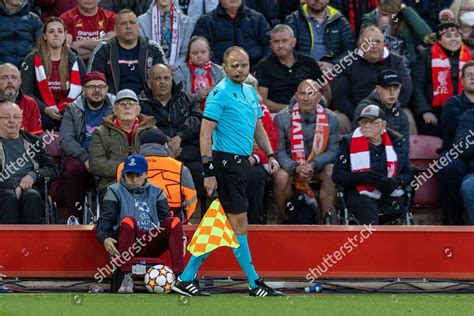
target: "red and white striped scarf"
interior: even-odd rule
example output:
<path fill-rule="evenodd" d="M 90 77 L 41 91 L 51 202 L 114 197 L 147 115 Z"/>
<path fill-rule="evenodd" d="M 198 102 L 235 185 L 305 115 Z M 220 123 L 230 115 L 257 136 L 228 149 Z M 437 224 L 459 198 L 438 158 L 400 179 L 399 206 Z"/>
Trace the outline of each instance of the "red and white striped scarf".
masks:
<path fill-rule="evenodd" d="M 329 120 L 325 109 L 322 105 L 318 104 L 316 110 L 316 115 L 315 130 L 312 149 L 308 158 L 306 158 L 303 135 L 301 120 L 301 115 L 298 103 L 296 103 L 292 110 L 290 136 L 290 141 L 292 160 L 300 164 L 305 162 L 309 162 L 324 152 L 327 148 L 329 135 Z M 306 192 L 310 194 L 314 194 L 310 188 L 307 182 L 302 181 L 297 175 L 295 178 L 295 187 L 298 192 Z"/>
<path fill-rule="evenodd" d="M 364 137 L 359 126 L 353 133 L 350 148 L 350 154 L 351 170 L 354 172 L 370 171 L 370 158 L 369 143 L 368 139 Z M 387 162 L 387 177 L 394 177 L 397 173 L 397 157 L 388 134 L 385 129 L 382 133 L 382 142 L 385 146 L 385 150 Z M 363 184 L 364 185 L 357 185 L 356 187 L 359 193 L 378 200 L 381 197 L 382 193 L 372 186 Z M 391 196 L 399 196 L 403 195 L 403 190 L 397 189 L 392 192 Z"/>
<path fill-rule="evenodd" d="M 58 112 L 63 112 L 66 106 L 71 103 L 78 98 L 82 91 L 82 88 L 79 69 L 77 59 L 74 63 L 71 71 L 69 80 L 70 84 L 68 96 L 61 100 L 57 105 L 49 86 L 49 82 L 46 76 L 45 70 L 41 60 L 39 56 L 35 55 L 34 59 L 35 69 L 35 73 L 38 87 L 43 101 L 47 106 L 52 108 Z"/>
<path fill-rule="evenodd" d="M 170 8 L 171 47 L 169 59 L 169 65 L 172 67 L 178 58 L 180 53 L 180 43 L 179 39 L 180 37 L 179 16 L 175 5 L 172 1 Z M 153 6 L 152 15 L 153 24 L 154 28 L 152 34 L 152 40 L 158 42 L 161 46 L 161 28 L 167 25 L 161 25 L 161 17 L 156 5 Z"/>

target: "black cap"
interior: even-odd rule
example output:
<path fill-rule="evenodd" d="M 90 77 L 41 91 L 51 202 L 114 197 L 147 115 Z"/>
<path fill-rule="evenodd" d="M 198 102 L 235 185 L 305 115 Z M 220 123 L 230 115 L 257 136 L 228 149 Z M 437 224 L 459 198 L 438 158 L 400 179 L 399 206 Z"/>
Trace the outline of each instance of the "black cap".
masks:
<path fill-rule="evenodd" d="M 140 140 L 140 144 L 153 143 L 159 144 L 160 145 L 164 145 L 169 139 L 167 135 L 159 129 L 155 128 L 146 131 L 141 135 Z"/>
<path fill-rule="evenodd" d="M 369 105 L 365 107 L 364 107 L 358 119 L 358 121 L 362 119 L 363 118 L 368 118 L 373 120 L 378 119 L 386 120 L 386 116 L 385 113 L 379 106 L 375 105 Z"/>
<path fill-rule="evenodd" d="M 389 69 L 380 72 L 377 81 L 377 85 L 379 85 L 385 88 L 390 86 L 397 85 L 401 85 L 401 82 L 400 77 L 397 71 Z"/>

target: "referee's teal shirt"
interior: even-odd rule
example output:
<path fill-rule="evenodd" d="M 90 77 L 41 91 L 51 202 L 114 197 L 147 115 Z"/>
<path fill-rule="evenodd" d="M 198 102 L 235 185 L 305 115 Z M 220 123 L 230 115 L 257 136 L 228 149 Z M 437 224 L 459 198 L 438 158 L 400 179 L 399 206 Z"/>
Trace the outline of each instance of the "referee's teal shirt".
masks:
<path fill-rule="evenodd" d="M 217 122 L 215 130 L 214 128 L 212 150 L 245 156 L 249 156 L 252 152 L 256 123 L 262 116 L 262 112 L 255 89 L 251 85 L 245 84 L 237 84 L 226 77 L 221 80 L 209 94 L 206 100 L 205 108 L 203 116 L 207 119 Z"/>

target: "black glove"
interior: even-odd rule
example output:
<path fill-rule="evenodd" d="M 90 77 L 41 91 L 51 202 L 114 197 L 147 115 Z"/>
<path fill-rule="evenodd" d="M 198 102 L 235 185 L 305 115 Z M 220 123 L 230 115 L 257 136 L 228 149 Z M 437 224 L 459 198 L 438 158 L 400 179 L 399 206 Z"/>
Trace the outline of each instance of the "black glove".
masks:
<path fill-rule="evenodd" d="M 381 183 L 380 187 L 380 191 L 385 195 L 389 195 L 399 186 L 399 182 L 397 178 L 393 177 L 383 177 L 382 183 Z"/>
<path fill-rule="evenodd" d="M 383 179 L 383 175 L 379 173 L 372 171 L 364 171 L 362 172 L 352 172 L 352 176 L 355 184 L 368 184 L 374 186 L 380 185 Z"/>

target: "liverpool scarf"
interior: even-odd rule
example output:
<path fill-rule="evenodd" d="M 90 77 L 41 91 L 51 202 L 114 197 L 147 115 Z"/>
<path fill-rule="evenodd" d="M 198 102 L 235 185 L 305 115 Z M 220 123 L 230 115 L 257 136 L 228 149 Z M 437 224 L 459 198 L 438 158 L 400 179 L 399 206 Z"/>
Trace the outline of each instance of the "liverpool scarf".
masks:
<path fill-rule="evenodd" d="M 360 127 L 353 132 L 350 148 L 350 154 L 351 170 L 354 172 L 370 171 L 370 156 L 369 143 L 368 139 L 363 136 Z M 387 177 L 392 177 L 396 176 L 397 168 L 397 157 L 392 145 L 390 138 L 385 129 L 382 133 L 382 142 L 385 146 L 385 150 L 387 163 Z M 375 199 L 380 199 L 382 193 L 375 188 L 369 185 L 362 184 L 356 186 L 357 190 L 360 194 L 368 196 Z M 403 195 L 403 190 L 397 189 L 392 192 L 391 196 L 399 196 Z"/>
<path fill-rule="evenodd" d="M 188 66 L 190 70 L 191 74 L 191 93 L 193 94 L 197 92 L 198 90 L 212 85 L 211 69 L 212 65 L 210 60 L 202 67 L 194 66 L 189 59 Z M 204 109 L 206 98 L 203 98 L 200 103 L 200 107 L 203 112 Z"/>
<path fill-rule="evenodd" d="M 49 86 L 49 82 L 46 76 L 45 70 L 41 60 L 39 56 L 35 54 L 34 60 L 35 68 L 35 72 L 38 88 L 43 101 L 47 106 L 53 109 L 58 112 L 63 112 L 66 106 L 70 103 L 74 101 L 82 92 L 82 88 L 78 64 L 76 59 L 73 65 L 70 75 L 70 83 L 69 92 L 67 97 L 59 101 L 57 105 Z"/>
<path fill-rule="evenodd" d="M 299 165 L 312 160 L 324 152 L 327 148 L 329 135 L 329 120 L 325 109 L 322 105 L 318 104 L 316 110 L 316 116 L 315 129 L 312 149 L 310 155 L 306 159 L 301 119 L 301 115 L 298 103 L 296 103 L 292 109 L 291 118 L 290 137 L 290 141 L 292 160 L 297 162 Z M 295 176 L 295 187 L 297 191 L 308 193 L 309 197 L 314 197 L 314 193 L 309 186 L 307 181 L 302 181 L 299 176 Z"/>
<path fill-rule="evenodd" d="M 171 20 L 170 24 L 171 32 L 171 50 L 169 58 L 169 65 L 172 67 L 178 58 L 180 53 L 180 49 L 179 45 L 180 43 L 179 39 L 180 35 L 179 18 L 177 10 L 175 6 L 172 1 L 170 8 L 170 16 Z M 161 43 L 161 38 L 162 34 L 161 29 L 162 27 L 166 28 L 166 25 L 161 26 L 161 18 L 156 5 L 154 5 L 152 12 L 152 17 L 154 28 L 154 32 L 152 32 L 152 40 Z"/>
<path fill-rule="evenodd" d="M 451 67 L 449 59 L 443 50 L 439 43 L 435 43 L 432 48 L 431 57 L 433 93 L 432 107 L 441 107 L 449 97 L 462 92 L 463 91 L 462 78 L 462 68 L 464 64 L 472 59 L 471 53 L 469 49 L 466 45 L 462 44 L 460 49 L 459 60 L 459 70 L 458 91 L 454 92 L 451 77 Z"/>

